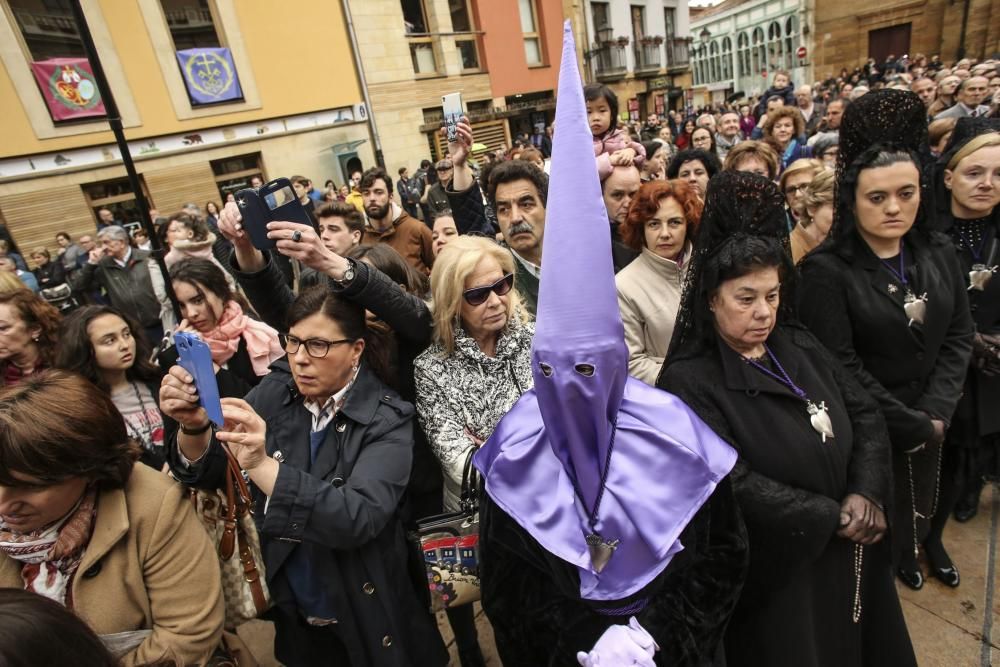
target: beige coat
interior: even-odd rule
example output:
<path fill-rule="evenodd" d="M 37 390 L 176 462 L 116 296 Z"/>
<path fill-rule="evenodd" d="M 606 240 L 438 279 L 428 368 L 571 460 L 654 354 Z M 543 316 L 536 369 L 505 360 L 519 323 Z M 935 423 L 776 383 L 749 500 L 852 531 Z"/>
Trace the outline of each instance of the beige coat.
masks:
<path fill-rule="evenodd" d="M 100 492 L 93 533 L 72 583 L 74 609 L 98 635 L 148 629 L 153 633 L 121 661 L 125 667 L 155 662 L 168 656 L 181 664 L 202 664 L 220 643 L 225 618 L 218 560 L 206 531 L 193 512 L 183 486 L 142 464 L 136 464 L 126 488 Z M 22 587 L 21 564 L 0 553 L 0 587 Z"/>
<path fill-rule="evenodd" d="M 655 385 L 670 342 L 680 301 L 684 271 L 676 262 L 659 257 L 646 247 L 638 257 L 616 275 L 617 295 L 625 332 L 625 338 L 629 351 L 629 374 L 650 385 Z M 690 257 L 690 247 L 685 249 L 685 257 Z"/>

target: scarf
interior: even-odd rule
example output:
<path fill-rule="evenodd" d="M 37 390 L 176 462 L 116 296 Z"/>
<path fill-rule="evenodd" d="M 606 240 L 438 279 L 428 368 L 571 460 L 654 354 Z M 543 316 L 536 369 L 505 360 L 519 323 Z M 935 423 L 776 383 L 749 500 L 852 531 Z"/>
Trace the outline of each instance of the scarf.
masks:
<path fill-rule="evenodd" d="M 91 537 L 95 513 L 97 492 L 95 487 L 89 487 L 75 507 L 63 518 L 49 525 L 26 534 L 18 533 L 8 528 L 4 522 L 0 520 L 0 552 L 21 563 L 25 591 L 37 593 L 72 609 L 72 594 L 70 585 Z"/>
<path fill-rule="evenodd" d="M 246 316 L 241 306 L 236 302 L 231 300 L 227 304 L 215 327 L 203 336 L 204 341 L 209 345 L 213 361 L 221 367 L 237 352 L 241 336 L 245 341 L 254 372 L 258 376 L 266 375 L 270 364 L 285 354 L 280 344 L 277 331 L 268 325 Z"/>

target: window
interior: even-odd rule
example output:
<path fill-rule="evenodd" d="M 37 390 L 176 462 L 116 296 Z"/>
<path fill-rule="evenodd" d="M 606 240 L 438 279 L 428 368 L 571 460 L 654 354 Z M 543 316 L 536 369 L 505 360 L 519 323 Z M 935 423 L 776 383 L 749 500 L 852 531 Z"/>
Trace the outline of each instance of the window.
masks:
<path fill-rule="evenodd" d="M 429 32 L 423 0 L 400 0 L 406 34 L 425 34 Z"/>
<path fill-rule="evenodd" d="M 98 211 L 105 208 L 110 210 L 114 214 L 114 219 L 126 224 L 139 222 L 142 218 L 128 178 L 119 178 L 111 180 L 81 185 L 85 199 L 93 214 L 95 225 L 99 219 Z M 144 181 L 140 175 L 140 185 L 144 195 L 150 207 L 154 207 Z"/>
<path fill-rule="evenodd" d="M 596 40 L 600 44 L 611 41 L 612 37 L 612 30 L 609 6 L 607 2 L 591 2 L 593 24 Z"/>
<path fill-rule="evenodd" d="M 71 10 L 71 0 L 52 0 L 42 3 L 31 0 L 9 0 L 9 5 L 29 51 L 31 60 L 40 61 L 55 58 L 77 57 L 82 58 L 86 56 Z"/>
<path fill-rule="evenodd" d="M 709 52 L 710 56 L 709 61 L 709 80 L 713 82 L 720 80 L 719 63 L 719 47 L 718 42 L 712 41 L 709 47 Z"/>
<path fill-rule="evenodd" d="M 417 40 L 410 38 L 410 46 L 411 58 L 415 74 L 420 75 L 437 75 L 437 66 L 432 42 L 430 37 Z"/>
<path fill-rule="evenodd" d="M 665 8 L 664 12 L 665 26 L 665 39 L 669 41 L 676 37 L 676 8 Z"/>
<path fill-rule="evenodd" d="M 758 27 L 753 30 L 752 37 L 752 65 L 754 74 L 757 75 L 767 69 L 767 53 L 763 30 Z"/>
<path fill-rule="evenodd" d="M 215 27 L 213 16 L 207 0 L 160 0 L 175 49 L 179 51 L 195 48 L 216 48 L 222 45 Z"/>
<path fill-rule="evenodd" d="M 721 78 L 725 80 L 731 80 L 733 77 L 733 64 L 732 43 L 730 37 L 723 37 L 722 44 L 722 55 Z"/>
<path fill-rule="evenodd" d="M 782 33 L 780 24 L 773 22 L 769 25 L 768 34 L 768 55 L 767 64 L 769 69 L 778 69 L 783 67 Z"/>
<path fill-rule="evenodd" d="M 645 36 L 645 26 L 644 7 L 632 5 L 630 9 L 631 22 L 632 26 L 633 38 L 634 43 L 638 46 L 640 42 Z"/>
<path fill-rule="evenodd" d="M 535 0 L 518 0 L 522 33 L 524 34 L 524 48 L 527 64 L 531 66 L 543 65 L 540 36 L 538 29 L 537 14 L 535 6 Z"/>
<path fill-rule="evenodd" d="M 455 42 L 459 53 L 460 61 L 463 72 L 480 70 L 480 64 L 478 54 L 478 36 L 474 34 L 475 28 L 469 9 L 468 0 L 449 0 L 449 8 L 452 24 L 452 32 L 457 33 L 471 33 L 467 35 L 456 35 Z"/>
<path fill-rule="evenodd" d="M 799 46 L 798 21 L 797 16 L 793 15 L 787 19 L 785 27 L 785 53 L 786 63 L 785 68 L 790 70 L 797 65 L 798 59 L 796 52 Z"/>
<path fill-rule="evenodd" d="M 752 72 L 750 62 L 749 43 L 749 39 L 746 33 L 740 33 L 737 42 L 738 53 L 737 66 L 737 76 L 742 77 L 750 76 Z"/>
<path fill-rule="evenodd" d="M 254 153 L 209 161 L 210 163 L 221 198 L 225 201 L 227 194 L 250 186 L 250 181 L 255 175 L 266 181 L 263 171 L 260 153 Z"/>

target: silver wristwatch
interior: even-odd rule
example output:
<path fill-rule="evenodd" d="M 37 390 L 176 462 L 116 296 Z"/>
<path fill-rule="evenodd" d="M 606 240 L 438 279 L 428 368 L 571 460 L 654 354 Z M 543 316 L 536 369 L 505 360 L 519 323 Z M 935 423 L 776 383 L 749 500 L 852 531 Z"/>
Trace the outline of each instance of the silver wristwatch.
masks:
<path fill-rule="evenodd" d="M 347 258 L 348 267 L 344 272 L 342 279 L 330 278 L 336 283 L 343 286 L 349 283 L 354 279 L 356 274 L 355 269 L 355 264 L 353 259 Z"/>

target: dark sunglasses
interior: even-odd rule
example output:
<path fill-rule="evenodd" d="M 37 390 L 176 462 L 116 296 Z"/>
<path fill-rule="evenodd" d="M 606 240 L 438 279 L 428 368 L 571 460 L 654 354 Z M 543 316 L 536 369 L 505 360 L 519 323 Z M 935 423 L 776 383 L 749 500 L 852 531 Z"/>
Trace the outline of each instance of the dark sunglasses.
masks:
<path fill-rule="evenodd" d="M 463 297 L 469 305 L 476 306 L 480 305 L 486 302 L 491 292 L 495 293 L 499 296 L 504 296 L 510 292 L 514 283 L 514 273 L 507 274 L 491 285 L 469 289 L 463 292 Z"/>

